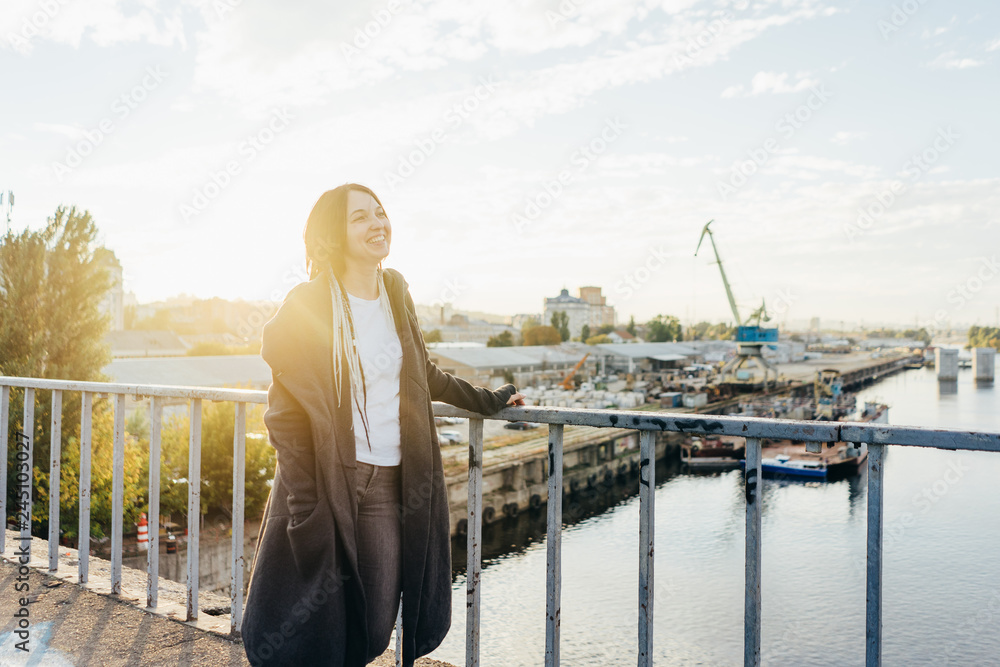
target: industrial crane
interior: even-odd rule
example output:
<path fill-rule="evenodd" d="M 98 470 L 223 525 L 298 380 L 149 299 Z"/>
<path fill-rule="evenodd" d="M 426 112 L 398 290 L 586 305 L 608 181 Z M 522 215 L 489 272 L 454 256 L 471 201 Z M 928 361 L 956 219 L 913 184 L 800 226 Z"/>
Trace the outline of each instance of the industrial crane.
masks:
<path fill-rule="evenodd" d="M 572 379 L 580 368 L 581 368 L 586 360 L 590 356 L 587 352 L 585 355 L 566 376 L 559 384 L 563 389 L 568 390 L 568 391 L 573 389 Z"/>
<path fill-rule="evenodd" d="M 751 313 L 750 317 L 744 322 L 740 316 L 732 290 L 724 269 L 710 226 L 714 220 L 710 220 L 704 227 L 695 252 L 696 257 L 706 235 L 709 237 L 737 328 L 736 340 L 737 344 L 737 357 L 726 364 L 720 371 L 724 379 L 728 374 L 736 374 L 736 381 L 749 380 L 749 373 L 744 370 L 745 378 L 738 371 L 747 361 L 752 360 L 764 369 L 764 385 L 766 390 L 768 381 L 768 371 L 772 371 L 777 379 L 777 370 L 762 357 L 761 349 L 764 343 L 778 341 L 778 328 L 764 328 L 761 324 L 770 320 L 763 299 L 761 306 Z"/>

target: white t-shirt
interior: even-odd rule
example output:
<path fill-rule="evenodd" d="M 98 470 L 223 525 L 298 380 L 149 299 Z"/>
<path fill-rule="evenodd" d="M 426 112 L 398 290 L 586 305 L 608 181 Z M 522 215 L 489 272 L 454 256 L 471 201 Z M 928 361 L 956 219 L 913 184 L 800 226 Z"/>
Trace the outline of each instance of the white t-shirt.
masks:
<path fill-rule="evenodd" d="M 402 367 L 402 349 L 395 329 L 382 310 L 380 299 L 370 300 L 362 299 L 347 293 L 357 337 L 358 352 L 365 379 L 367 402 L 368 439 L 357 403 L 352 403 L 357 460 L 374 465 L 392 466 L 401 464 L 399 408 L 400 375 Z M 365 399 L 363 391 L 359 396 L 360 407 L 365 408 Z"/>

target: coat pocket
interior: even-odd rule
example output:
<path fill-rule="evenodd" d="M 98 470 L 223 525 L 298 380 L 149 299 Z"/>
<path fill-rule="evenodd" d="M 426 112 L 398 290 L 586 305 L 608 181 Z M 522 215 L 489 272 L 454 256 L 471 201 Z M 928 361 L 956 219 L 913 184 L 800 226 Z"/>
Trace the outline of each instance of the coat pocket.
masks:
<path fill-rule="evenodd" d="M 288 518 L 286 532 L 296 568 L 302 577 L 307 577 L 321 568 L 333 552 L 335 536 L 333 518 L 328 503 L 322 499 L 309 513 L 301 512 Z"/>
<path fill-rule="evenodd" d="M 298 553 L 308 541 L 295 531 L 322 523 L 322 502 L 302 523 L 291 528 L 291 517 L 285 514 L 267 518 L 254 564 L 241 630 L 244 645 L 250 664 L 256 667 L 294 667 L 317 664 L 345 664 L 345 649 L 349 642 L 345 620 L 346 600 L 333 537 L 328 533 L 329 544 L 324 554 L 317 556 Z M 306 576 L 299 568 L 300 555 L 303 560 L 312 557 L 317 566 Z"/>

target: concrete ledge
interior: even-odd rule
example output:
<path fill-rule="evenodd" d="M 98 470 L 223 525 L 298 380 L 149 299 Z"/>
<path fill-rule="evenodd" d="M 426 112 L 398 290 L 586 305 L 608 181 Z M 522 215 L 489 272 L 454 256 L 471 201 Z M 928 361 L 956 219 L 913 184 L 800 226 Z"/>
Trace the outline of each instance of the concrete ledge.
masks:
<path fill-rule="evenodd" d="M 159 580 L 159 606 L 155 609 L 145 608 L 147 573 L 126 567 L 122 571 L 122 595 L 110 595 L 110 561 L 90 556 L 88 584 L 78 585 L 78 551 L 60 546 L 58 572 L 48 573 L 48 541 L 33 537 L 28 577 L 20 576 L 16 552 L 20 545 L 19 533 L 7 530 L 5 552 L 0 560 L 0 666 L 43 665 L 57 667 L 91 665 L 112 667 L 130 665 L 249 665 L 241 641 L 229 635 L 230 615 L 211 616 L 205 613 L 204 608 L 229 607 L 229 598 L 205 591 L 199 592 L 200 612 L 198 621 L 186 622 L 186 585 L 163 578 Z M 27 653 L 16 646 L 24 638 L 16 635 L 22 598 L 27 601 L 28 635 Z M 391 667 L 395 664 L 393 651 L 388 651 L 371 665 Z M 420 659 L 416 664 L 421 667 L 454 667 L 439 661 Z"/>

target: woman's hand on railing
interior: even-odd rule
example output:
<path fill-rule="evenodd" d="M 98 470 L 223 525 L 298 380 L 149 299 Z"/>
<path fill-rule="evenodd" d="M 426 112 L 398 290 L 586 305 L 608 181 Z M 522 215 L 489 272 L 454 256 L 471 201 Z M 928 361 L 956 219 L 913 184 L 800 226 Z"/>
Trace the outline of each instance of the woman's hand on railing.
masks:
<path fill-rule="evenodd" d="M 516 393 L 511 395 L 506 404 L 509 406 L 514 405 L 521 406 L 525 405 L 524 401 L 525 395 L 521 393 Z"/>

